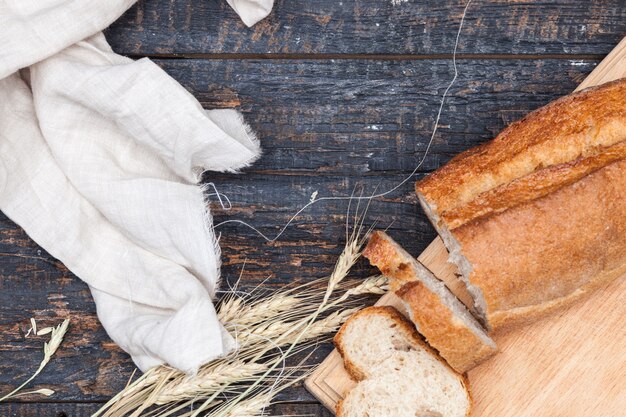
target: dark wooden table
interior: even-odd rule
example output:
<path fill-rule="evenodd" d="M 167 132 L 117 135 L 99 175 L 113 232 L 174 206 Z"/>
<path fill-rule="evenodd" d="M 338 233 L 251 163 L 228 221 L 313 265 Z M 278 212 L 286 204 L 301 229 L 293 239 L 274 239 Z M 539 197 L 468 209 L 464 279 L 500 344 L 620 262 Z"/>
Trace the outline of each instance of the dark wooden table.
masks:
<path fill-rule="evenodd" d="M 226 213 L 214 204 L 215 220 L 242 219 L 272 235 L 317 191 L 320 196 L 349 195 L 356 186 L 368 191 L 389 189 L 411 172 L 426 147 L 442 92 L 452 76 L 451 54 L 464 2 L 413 0 L 394 6 L 391 0 L 277 0 L 273 14 L 252 29 L 246 28 L 222 0 L 142 0 L 105 32 L 115 51 L 135 58 L 150 57 L 196 96 L 205 108 L 239 108 L 263 143 L 264 157 L 241 175 L 209 174 L 205 177 L 231 198 L 234 208 Z M 516 2 L 475 0 L 469 10 L 459 46 L 459 77 L 446 102 L 434 144 L 416 178 L 440 166 L 457 153 L 489 139 L 509 123 L 573 89 L 626 34 L 626 0 Z M 40 326 L 53 325 L 70 316 L 73 322 L 62 348 L 32 386 L 53 388 L 57 393 L 49 398 L 34 397 L 0 403 L 0 416 L 87 416 L 123 387 L 135 368 L 127 355 L 109 339 L 98 322 L 88 287 L 38 246 L 21 229 L 0 213 L 0 393 L 8 392 L 35 371 L 42 356 L 42 338 L 25 338 L 30 316 L 38 319 Z M 276 244 L 266 244 L 250 230 L 233 225 L 221 227 L 225 280 L 235 280 L 245 260 L 244 285 L 253 286 L 269 277 L 264 285 L 271 287 L 295 280 L 319 277 L 329 272 L 342 244 L 346 202 L 319 203 L 304 213 Z M 396 192 L 372 204 L 367 221 L 377 220 L 415 255 L 425 248 L 436 234 L 417 207 L 412 180 Z M 300 386 L 280 396 L 286 403 L 273 408 L 273 414 L 330 415 Z M 314 359 L 321 360 L 329 351 L 327 346 L 318 350 Z M 360 263 L 355 274 L 364 274 L 371 269 Z"/>

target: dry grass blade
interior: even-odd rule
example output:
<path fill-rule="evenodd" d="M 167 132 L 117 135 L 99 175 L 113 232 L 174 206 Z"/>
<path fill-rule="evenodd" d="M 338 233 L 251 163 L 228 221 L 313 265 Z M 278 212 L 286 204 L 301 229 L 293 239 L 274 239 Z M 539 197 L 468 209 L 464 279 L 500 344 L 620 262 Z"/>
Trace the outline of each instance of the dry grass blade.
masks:
<path fill-rule="evenodd" d="M 43 395 L 47 397 L 52 396 L 55 392 L 56 391 L 47 388 L 43 388 L 41 389 L 31 391 L 23 392 L 22 392 L 12 395 L 11 398 L 16 398 L 30 395 L 34 394 Z"/>

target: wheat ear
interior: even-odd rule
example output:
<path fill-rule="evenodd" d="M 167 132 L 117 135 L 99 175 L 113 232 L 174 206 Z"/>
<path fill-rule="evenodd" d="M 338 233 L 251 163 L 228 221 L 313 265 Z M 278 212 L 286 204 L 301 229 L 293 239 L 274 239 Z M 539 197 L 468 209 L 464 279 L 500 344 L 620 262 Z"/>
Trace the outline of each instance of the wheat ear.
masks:
<path fill-rule="evenodd" d="M 69 323 L 69 319 L 65 319 L 61 324 L 54 328 L 51 333 L 51 337 L 49 342 L 44 343 L 44 357 L 35 373 L 23 383 L 8 394 L 0 398 L 0 402 L 12 397 L 25 386 L 38 376 L 45 366 L 48 364 L 52 357 L 59 347 L 68 328 Z"/>

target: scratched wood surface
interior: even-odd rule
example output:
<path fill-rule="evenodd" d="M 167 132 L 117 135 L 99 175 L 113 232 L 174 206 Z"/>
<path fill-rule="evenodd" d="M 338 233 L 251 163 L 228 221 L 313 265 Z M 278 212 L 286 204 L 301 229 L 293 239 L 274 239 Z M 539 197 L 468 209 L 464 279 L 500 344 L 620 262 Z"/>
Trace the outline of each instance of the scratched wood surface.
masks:
<path fill-rule="evenodd" d="M 317 191 L 319 196 L 348 194 L 358 185 L 368 190 L 392 188 L 410 172 L 425 149 L 441 93 L 452 75 L 450 54 L 463 4 L 458 1 L 409 1 L 393 7 L 388 0 L 278 0 L 272 16 L 251 30 L 244 27 L 222 1 L 154 0 L 138 3 L 106 32 L 115 50 L 133 57 L 149 56 L 193 93 L 206 108 L 238 108 L 263 142 L 264 157 L 241 175 L 208 174 L 205 180 L 213 182 L 232 199 L 234 207 L 226 213 L 213 203 L 216 222 L 233 218 L 247 221 L 271 234 Z M 574 89 L 626 33 L 626 4 L 621 0 L 597 2 L 571 1 L 504 2 L 475 0 L 469 11 L 460 47 L 459 79 L 450 92 L 431 152 L 417 176 L 430 172 L 461 151 L 489 139 L 510 122 Z M 40 362 L 42 338 L 25 338 L 29 317 L 36 317 L 44 327 L 71 315 L 72 325 L 62 349 L 31 387 L 50 387 L 57 392 L 51 399 L 27 398 L 0 404 L 0 416 L 86 416 L 124 386 L 134 369 L 127 355 L 113 344 L 99 325 L 87 286 L 28 238 L 24 232 L 0 213 L 0 394 L 9 391 L 30 374 Z M 268 278 L 267 287 L 325 275 L 340 251 L 345 203 L 319 203 L 303 214 L 278 242 L 268 246 L 247 229 L 230 225 L 221 227 L 225 281 L 237 279 L 245 260 L 244 286 L 253 286 Z M 413 253 L 422 252 L 435 235 L 412 194 L 412 184 L 407 184 L 392 195 L 371 205 L 369 219 L 401 232 L 399 241 Z M 328 415 L 301 386 L 281 394 L 286 404 L 274 410 L 273 414 Z M 325 345 L 314 354 L 313 361 L 321 361 L 331 350 Z M 355 276 L 373 272 L 364 264 L 358 265 Z"/>

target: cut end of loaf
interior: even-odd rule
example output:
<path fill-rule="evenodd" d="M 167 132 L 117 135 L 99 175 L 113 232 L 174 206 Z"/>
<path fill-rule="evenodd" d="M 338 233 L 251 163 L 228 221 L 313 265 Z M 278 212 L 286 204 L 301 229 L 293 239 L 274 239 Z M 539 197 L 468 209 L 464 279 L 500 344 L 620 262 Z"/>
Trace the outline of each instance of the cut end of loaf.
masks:
<path fill-rule="evenodd" d="M 419 191 L 419 182 L 416 185 L 416 191 L 420 205 L 442 239 L 449 253 L 449 262 L 453 263 L 457 268 L 460 274 L 460 278 L 464 283 L 468 291 L 474 299 L 474 305 L 476 317 L 486 329 L 491 330 L 490 324 L 487 319 L 487 307 L 485 299 L 481 289 L 470 282 L 469 277 L 472 271 L 472 267 L 470 263 L 462 253 L 461 246 L 447 227 L 441 222 L 437 213 L 436 204 L 428 202 L 424 195 Z"/>
<path fill-rule="evenodd" d="M 372 264 L 377 266 L 385 275 L 389 277 L 393 287 L 401 287 L 394 292 L 404 303 L 407 311 L 420 334 L 424 336 L 429 344 L 459 373 L 464 373 L 491 356 L 497 351 L 496 345 L 464 304 L 460 302 L 444 283 L 389 236 L 380 230 L 372 234 L 365 253 Z"/>

